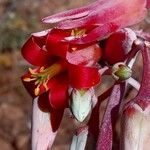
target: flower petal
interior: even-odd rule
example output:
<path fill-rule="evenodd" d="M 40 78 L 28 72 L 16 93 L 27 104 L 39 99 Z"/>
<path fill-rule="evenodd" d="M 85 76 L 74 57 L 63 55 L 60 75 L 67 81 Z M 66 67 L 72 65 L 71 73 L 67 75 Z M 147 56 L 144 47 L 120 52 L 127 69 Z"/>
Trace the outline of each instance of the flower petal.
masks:
<path fill-rule="evenodd" d="M 67 103 L 69 103 L 68 98 L 69 100 L 68 88 L 68 84 L 66 83 L 67 84 L 63 83 L 60 82 L 58 83 L 50 90 L 49 95 L 49 101 L 52 107 L 56 109 L 60 109 L 68 107 L 69 104 Z"/>
<path fill-rule="evenodd" d="M 50 110 L 51 108 L 51 107 L 59 109 L 68 106 L 68 79 L 67 81 L 68 75 L 66 73 L 62 73 L 58 75 L 57 75 L 48 81 L 47 85 L 48 91 L 47 91 L 43 85 L 40 86 L 39 97 L 40 101 L 39 106 L 40 104 L 41 108 L 46 109 L 48 108 L 43 103 L 45 100 L 47 104 L 47 100 L 44 99 L 48 99 L 48 101 L 50 104 Z M 29 93 L 31 93 L 32 96 L 35 97 L 34 92 L 35 87 L 34 82 L 23 82 L 25 85 L 25 87 Z M 26 77 L 28 75 L 27 73 Z"/>
<path fill-rule="evenodd" d="M 107 24 L 106 24 L 102 26 L 97 27 L 94 29 L 88 34 L 87 35 L 87 36 L 80 38 L 74 39 L 76 40 L 69 41 L 70 43 L 75 44 L 84 44 L 93 42 L 104 38 L 110 34 L 111 33 L 117 30 L 119 27 L 118 25 L 112 22 Z"/>
<path fill-rule="evenodd" d="M 77 89 L 85 88 L 89 88 L 99 83 L 100 81 L 100 74 L 98 72 L 98 68 L 94 67 L 88 67 L 79 65 L 69 64 L 69 78 L 71 86 Z"/>
<path fill-rule="evenodd" d="M 45 92 L 47 93 L 43 93 L 43 94 L 39 96 L 38 101 L 38 107 L 42 110 L 40 111 L 46 112 L 50 112 L 52 108 L 51 108 L 48 97 L 49 93 L 50 92 Z"/>
<path fill-rule="evenodd" d="M 28 93 L 34 98 L 36 97 L 34 93 L 34 90 L 36 87 L 33 81 L 29 82 L 25 82 L 24 79 L 25 78 L 30 78 L 31 76 L 32 75 L 28 72 L 29 73 L 24 74 L 21 78 L 23 84 Z"/>
<path fill-rule="evenodd" d="M 58 28 L 63 29 L 77 28 L 81 27 L 85 27 L 93 25 L 95 26 L 102 25 L 111 21 L 116 18 L 121 16 L 122 14 L 126 13 L 126 9 L 125 9 L 126 7 L 123 2 L 121 4 L 120 1 L 115 1 L 115 2 L 112 0 L 106 3 L 104 4 L 106 5 L 101 5 L 92 12 L 91 11 L 90 15 L 86 16 L 87 17 L 80 18 L 73 20 L 67 20 L 63 22 L 61 22 L 58 24 Z"/>
<path fill-rule="evenodd" d="M 116 20 L 116 19 L 121 17 L 124 18 L 127 13 L 129 15 L 127 16 L 132 16 L 133 13 L 141 11 L 145 8 L 145 0 L 135 0 L 131 1 L 127 0 L 115 0 L 117 1 L 112 0 L 107 2 L 103 5 L 101 5 L 98 7 L 96 8 L 95 6 L 95 10 L 91 12 L 88 16 L 81 18 L 72 20 L 68 20 L 60 23 L 58 26 L 58 27 L 62 29 L 66 29 L 82 27 L 94 25 L 101 25 L 105 24 L 109 22 L 113 22 L 116 23 L 112 20 Z M 97 5 L 99 5 L 98 3 Z M 132 21 L 131 19 L 130 21 Z M 134 21 L 134 18 L 133 19 Z"/>
<path fill-rule="evenodd" d="M 39 66 L 45 65 L 48 61 L 49 60 L 49 56 L 47 51 L 43 50 L 43 47 L 42 47 L 45 41 L 45 39 L 44 39 L 45 37 L 37 37 L 31 36 L 28 40 L 23 46 L 21 51 L 23 56 L 28 62 L 32 64 L 32 65 Z"/>
<path fill-rule="evenodd" d="M 97 1 L 96 3 L 94 3 L 84 7 L 74 9 L 63 12 L 61 12 L 57 14 L 50 16 L 47 17 L 42 19 L 43 22 L 46 23 L 55 23 L 66 20 L 70 19 L 74 19 L 83 17 L 88 15 L 89 14 L 91 9 L 97 5 Z M 105 0 L 101 0 L 103 1 Z"/>
<path fill-rule="evenodd" d="M 57 131 L 59 127 L 63 116 L 64 110 L 64 109 L 57 110 L 53 109 L 50 114 L 50 119 L 53 133 L 54 132 L 56 132 Z"/>
<path fill-rule="evenodd" d="M 110 6 L 114 4 L 117 1 L 115 0 L 98 0 L 95 2 L 91 3 L 91 4 L 84 7 L 82 7 L 70 10 L 63 12 L 50 16 L 47 17 L 42 19 L 43 22 L 46 23 L 56 23 L 61 22 L 67 20 L 72 20 L 85 17 L 90 15 L 93 12 L 95 12 L 95 10 L 99 10 L 106 7 L 106 6 Z"/>
<path fill-rule="evenodd" d="M 71 52 L 67 52 L 66 59 L 67 59 L 69 63 L 75 64 L 78 65 L 76 64 L 85 65 L 92 65 L 99 61 L 100 57 L 101 59 L 102 52 L 101 47 L 100 49 L 99 45 L 95 44 L 90 46 L 89 46 L 80 50 L 76 50 Z"/>
<path fill-rule="evenodd" d="M 87 36 L 70 41 L 69 42 L 73 44 L 83 44 L 90 43 L 94 41 L 100 40 L 104 38 L 113 32 L 120 28 L 121 28 L 135 24 L 139 22 L 144 19 L 147 13 L 147 10 L 145 9 L 142 11 L 136 12 L 131 15 L 129 14 L 125 14 L 123 19 L 122 17 L 115 19 L 117 20 L 112 20 L 115 22 L 110 22 L 102 26 L 100 26 L 91 31 Z"/>
<path fill-rule="evenodd" d="M 66 57 L 66 52 L 67 52 L 69 48 L 69 44 L 67 43 L 62 42 L 61 40 L 64 40 L 64 38 L 70 36 L 71 32 L 69 31 L 65 31 L 57 29 L 55 29 L 50 32 L 49 33 L 47 37 L 46 46 L 47 51 L 48 49 L 48 53 L 54 55 L 64 58 Z"/>

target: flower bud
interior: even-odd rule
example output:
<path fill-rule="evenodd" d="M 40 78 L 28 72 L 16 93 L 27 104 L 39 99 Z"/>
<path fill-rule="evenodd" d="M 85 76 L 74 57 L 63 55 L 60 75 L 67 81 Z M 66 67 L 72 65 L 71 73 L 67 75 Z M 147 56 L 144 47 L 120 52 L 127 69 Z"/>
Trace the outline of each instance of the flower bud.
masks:
<path fill-rule="evenodd" d="M 115 32 L 111 35 L 110 36 L 106 41 L 104 49 L 104 55 L 103 53 L 104 60 L 108 62 L 108 63 L 112 65 L 118 62 L 123 61 L 125 60 L 127 55 L 130 51 L 134 40 L 137 38 L 135 33 L 129 28 L 126 28 L 119 30 Z"/>
<path fill-rule="evenodd" d="M 122 81 L 126 80 L 130 78 L 132 74 L 132 70 L 127 66 L 123 63 L 116 63 L 112 68 L 112 76 L 113 76 L 115 80 L 119 80 Z"/>
<path fill-rule="evenodd" d="M 92 108 L 92 94 L 91 90 L 79 90 L 73 89 L 72 94 L 72 98 L 70 103 L 70 107 L 72 112 L 75 117 L 79 122 L 83 122 L 86 117 L 87 117 L 90 112 Z"/>
<path fill-rule="evenodd" d="M 123 113 L 122 122 L 121 121 L 122 129 L 121 146 L 121 150 L 149 150 L 150 148 L 150 111 L 150 105 L 143 110 L 137 103 L 131 102 L 133 103 L 129 103 L 129 104 L 125 109 Z"/>

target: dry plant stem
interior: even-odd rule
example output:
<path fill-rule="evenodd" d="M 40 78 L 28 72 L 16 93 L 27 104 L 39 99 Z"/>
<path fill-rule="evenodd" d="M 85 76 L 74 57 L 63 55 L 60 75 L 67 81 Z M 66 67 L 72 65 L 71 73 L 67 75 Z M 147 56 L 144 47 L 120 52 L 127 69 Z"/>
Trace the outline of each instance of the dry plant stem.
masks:
<path fill-rule="evenodd" d="M 38 98 L 36 98 L 33 100 L 33 104 L 32 121 L 32 150 L 50 150 L 55 138 L 56 134 L 56 133 L 52 132 L 52 130 L 50 122 L 50 114 L 48 112 L 44 112 L 39 109 L 38 104 Z"/>
<path fill-rule="evenodd" d="M 130 77 L 127 81 L 127 83 L 134 87 L 138 92 L 140 88 L 140 83 L 136 80 L 134 78 Z"/>

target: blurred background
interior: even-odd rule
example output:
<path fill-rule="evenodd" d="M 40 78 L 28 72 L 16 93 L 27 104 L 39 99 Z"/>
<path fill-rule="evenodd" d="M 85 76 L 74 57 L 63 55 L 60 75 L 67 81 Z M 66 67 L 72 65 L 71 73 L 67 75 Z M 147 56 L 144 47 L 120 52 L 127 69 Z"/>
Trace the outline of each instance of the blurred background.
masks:
<path fill-rule="evenodd" d="M 74 1 L 68 0 L 13 0 L 0 0 L 0 150 L 30 150 L 30 132 L 31 122 L 30 124 L 31 113 L 32 99 L 25 90 L 20 80 L 20 76 L 23 75 L 28 68 L 28 64 L 22 57 L 20 53 L 21 47 L 26 40 L 32 32 L 37 32 L 51 27 L 41 23 L 41 18 L 67 9 L 73 8 L 87 4 L 90 0 L 78 0 Z M 59 129 L 59 133 L 54 143 L 53 150 L 68 150 L 68 144 L 71 140 L 71 136 L 73 133 L 73 127 L 70 122 L 66 120 L 69 114 L 67 112 L 64 117 L 61 128 Z M 135 27 L 142 28 L 147 31 L 149 30 L 149 17 L 145 20 L 141 24 Z M 141 63 L 138 64 L 134 67 L 135 71 L 141 69 Z M 127 96 L 129 98 L 135 94 L 134 90 L 130 92 Z M 135 76 L 135 78 L 139 78 L 140 72 L 138 71 Z M 140 57 L 138 61 L 140 62 Z"/>

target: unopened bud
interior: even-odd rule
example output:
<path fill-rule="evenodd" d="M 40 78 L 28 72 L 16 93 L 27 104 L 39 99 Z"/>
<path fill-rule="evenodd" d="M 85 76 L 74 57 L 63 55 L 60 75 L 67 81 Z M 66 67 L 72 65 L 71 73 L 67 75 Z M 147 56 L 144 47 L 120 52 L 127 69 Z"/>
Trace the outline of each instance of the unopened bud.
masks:
<path fill-rule="evenodd" d="M 113 76 L 115 80 L 119 80 L 122 81 L 126 80 L 130 78 L 132 74 L 132 70 L 127 66 L 123 63 L 116 63 L 112 68 L 112 76 Z"/>
<path fill-rule="evenodd" d="M 72 94 L 72 98 L 70 103 L 70 107 L 72 112 L 75 117 L 79 122 L 83 122 L 86 117 L 87 117 L 90 112 L 92 108 L 92 94 L 90 90 L 79 90 L 73 89 Z"/>

